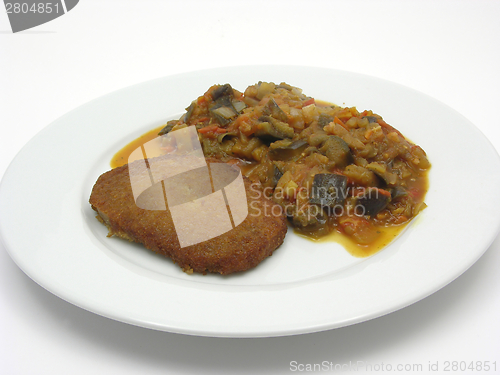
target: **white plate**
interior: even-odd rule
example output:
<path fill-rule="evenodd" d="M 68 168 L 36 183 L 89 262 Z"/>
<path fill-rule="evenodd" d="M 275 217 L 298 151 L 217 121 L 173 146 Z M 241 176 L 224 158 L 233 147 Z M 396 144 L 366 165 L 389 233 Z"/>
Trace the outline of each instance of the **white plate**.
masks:
<path fill-rule="evenodd" d="M 424 298 L 458 277 L 482 255 L 496 236 L 500 226 L 499 201 L 487 198 L 500 184 L 500 160 L 494 148 L 470 122 L 453 110 L 428 96 L 399 85 L 367 76 L 328 69 L 284 66 L 256 66 L 215 69 L 157 79 L 117 91 L 86 104 L 61 117 L 34 137 L 13 160 L 0 186 L 0 235 L 12 258 L 27 275 L 51 292 L 80 307 L 107 317 L 132 324 L 155 329 L 196 335 L 236 337 L 278 336 L 318 331 L 344 326 L 384 315 Z M 432 164 L 426 210 L 391 245 L 370 258 L 353 258 L 339 245 L 332 243 L 315 244 L 288 233 L 284 245 L 254 270 L 233 276 L 187 275 L 169 260 L 120 239 L 106 237 L 107 229 L 97 221 L 88 203 L 91 188 L 99 175 L 109 169 L 109 162 L 114 153 L 127 143 L 147 131 L 181 115 L 188 104 L 213 84 L 229 82 L 240 91 L 260 80 L 289 83 L 302 88 L 307 95 L 341 105 L 356 106 L 359 110 L 372 109 L 426 151 Z"/>

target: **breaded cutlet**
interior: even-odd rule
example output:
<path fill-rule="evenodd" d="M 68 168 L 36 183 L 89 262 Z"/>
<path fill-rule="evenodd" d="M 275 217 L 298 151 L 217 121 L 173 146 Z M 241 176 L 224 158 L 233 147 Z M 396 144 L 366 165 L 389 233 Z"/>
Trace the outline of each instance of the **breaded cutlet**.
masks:
<path fill-rule="evenodd" d="M 251 269 L 268 257 L 282 244 L 287 230 L 287 221 L 279 206 L 263 195 L 261 186 L 253 185 L 245 176 L 243 178 L 247 199 L 248 214 L 240 224 L 234 222 L 236 212 L 233 212 L 233 229 L 208 240 L 187 246 L 181 246 L 168 203 L 163 207 L 156 209 L 146 209 L 138 207 L 148 203 L 148 190 L 135 199 L 131 183 L 130 173 L 139 165 L 139 161 L 109 171 L 101 175 L 93 187 L 89 202 L 97 214 L 97 218 L 109 228 L 108 236 L 115 236 L 143 244 L 146 248 L 170 258 L 186 272 L 230 274 Z M 165 158 L 159 157 L 148 160 L 150 166 L 160 165 L 166 162 Z M 213 159 L 207 159 L 210 166 L 220 161 Z M 216 222 L 220 219 L 214 214 L 211 221 Z M 189 214 L 196 223 L 196 214 Z"/>

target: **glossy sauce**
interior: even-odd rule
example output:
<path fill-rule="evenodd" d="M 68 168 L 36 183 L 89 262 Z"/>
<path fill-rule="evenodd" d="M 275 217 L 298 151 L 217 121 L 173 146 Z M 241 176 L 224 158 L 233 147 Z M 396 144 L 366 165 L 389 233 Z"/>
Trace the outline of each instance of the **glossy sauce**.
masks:
<path fill-rule="evenodd" d="M 146 143 L 158 137 L 158 133 L 165 126 L 163 125 L 159 127 L 149 131 L 142 135 L 125 146 L 115 154 L 110 162 L 111 168 L 116 168 L 128 163 L 128 160 L 132 152 Z M 161 151 L 158 146 L 157 152 L 159 156 Z"/>
<path fill-rule="evenodd" d="M 410 222 L 405 223 L 400 225 L 387 227 L 377 227 L 377 232 L 381 234 L 371 243 L 367 245 L 364 245 L 357 243 L 348 236 L 343 234 L 337 230 L 334 230 L 330 233 L 319 238 L 306 235 L 294 229 L 294 233 L 313 242 L 321 243 L 330 242 L 335 242 L 341 245 L 354 257 L 367 257 L 376 253 L 391 243 L 404 229 Z"/>

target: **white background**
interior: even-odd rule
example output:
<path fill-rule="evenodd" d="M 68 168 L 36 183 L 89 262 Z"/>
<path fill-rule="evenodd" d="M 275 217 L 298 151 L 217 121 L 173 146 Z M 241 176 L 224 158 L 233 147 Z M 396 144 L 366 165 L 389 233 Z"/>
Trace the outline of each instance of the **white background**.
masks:
<path fill-rule="evenodd" d="M 23 145 L 49 123 L 83 103 L 118 89 L 147 80 L 177 73 L 222 66 L 258 64 L 291 64 L 334 68 L 366 74 L 396 82 L 423 92 L 454 108 L 471 120 L 500 151 L 500 1 L 233 1 L 83 0 L 64 17 L 14 35 L 2 8 L 0 16 L 0 177 Z M 500 374 L 500 271 L 500 241 L 498 237 L 483 257 L 462 276 L 435 294 L 407 308 L 371 321 L 331 331 L 291 337 L 254 339 L 226 339 L 193 337 L 148 330 L 103 318 L 69 304 L 41 288 L 20 271 L 0 244 L 0 374 L 115 374 L 262 373 L 277 374 L 290 372 L 292 360 L 299 364 L 330 362 L 346 366 L 360 361 L 371 364 L 375 373 L 390 365 L 395 374 L 398 365 L 420 365 L 426 374 L 430 363 L 440 369 L 431 373 L 469 373 L 473 371 L 444 371 L 445 361 L 494 361 Z M 473 209 L 474 199 L 498 199 L 496 192 L 463 198 L 464 209 Z"/>

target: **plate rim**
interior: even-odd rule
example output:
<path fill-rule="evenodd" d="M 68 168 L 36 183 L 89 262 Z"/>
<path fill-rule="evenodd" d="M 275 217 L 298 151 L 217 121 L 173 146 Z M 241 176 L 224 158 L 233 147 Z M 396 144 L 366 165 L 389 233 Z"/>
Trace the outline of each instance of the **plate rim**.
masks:
<path fill-rule="evenodd" d="M 478 260 L 488 249 L 500 231 L 500 222 L 497 218 L 495 230 L 491 232 L 487 240 L 483 239 L 482 251 L 475 251 L 475 257 L 468 260 L 462 269 L 457 271 L 455 275 L 414 298 L 388 307 L 384 310 L 380 310 L 376 316 L 372 313 L 360 314 L 350 319 L 334 324 L 327 322 L 320 324 L 299 327 L 295 329 L 277 329 L 273 331 L 269 328 L 259 331 L 239 333 L 229 330 L 225 332 L 217 332 L 213 330 L 188 329 L 173 326 L 169 327 L 153 322 L 148 322 L 130 319 L 118 315 L 114 316 L 108 311 L 100 311 L 96 307 L 90 308 L 77 299 L 73 298 L 53 288 L 47 288 L 29 269 L 18 257 L 15 250 L 8 245 L 7 235 L 2 231 L 2 216 L 0 212 L 0 240 L 15 263 L 32 279 L 48 291 L 69 302 L 84 309 L 116 320 L 135 325 L 171 332 L 202 336 L 231 337 L 259 337 L 282 336 L 316 332 L 346 326 L 382 316 L 412 304 L 425 298 L 450 283 L 462 274 Z M 242 66 L 221 67 L 180 73 L 157 78 L 127 86 L 101 96 L 83 104 L 62 115 L 35 134 L 21 149 L 10 162 L 0 182 L 0 204 L 1 202 L 2 192 L 9 180 L 16 162 L 29 148 L 34 143 L 52 128 L 57 126 L 67 116 L 106 98 L 164 80 L 186 77 L 198 74 L 202 75 L 213 72 L 222 72 L 229 69 L 252 69 L 256 67 L 260 69 L 275 69 L 283 67 L 283 65 L 259 65 L 255 66 L 241 65 Z M 457 111 L 438 100 L 416 90 L 397 83 L 363 74 L 328 68 L 286 65 L 287 69 L 310 70 L 321 70 L 344 75 L 351 75 L 397 86 L 404 90 L 409 90 L 418 95 L 424 96 L 457 115 L 461 116 L 466 123 L 481 137 L 482 142 L 486 141 L 496 156 L 496 163 L 500 163 L 500 157 L 489 139 L 471 122 Z"/>

